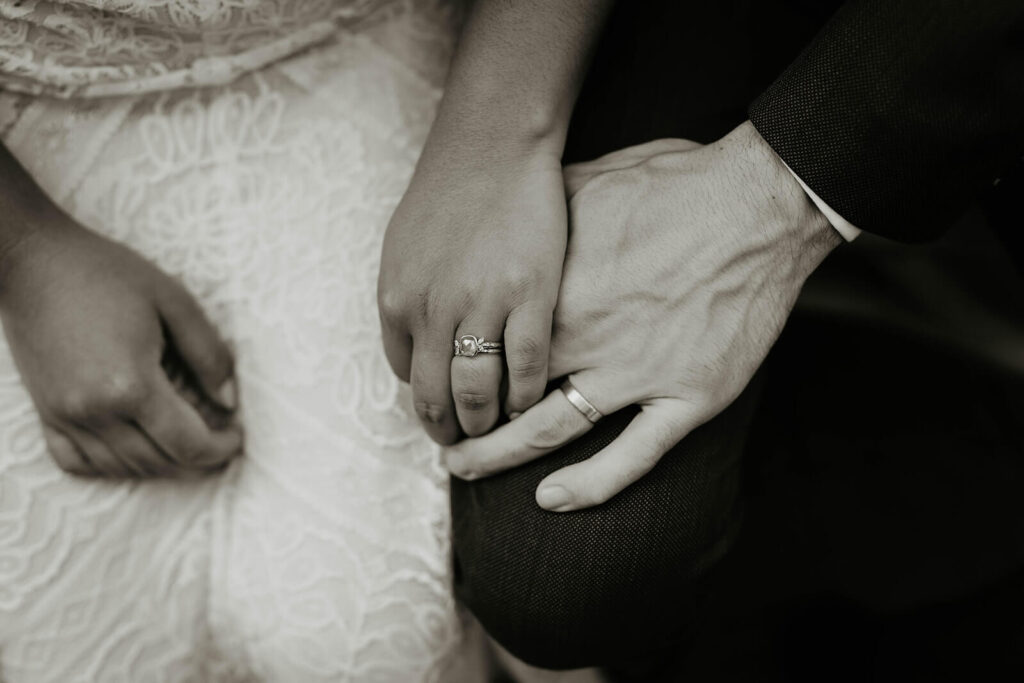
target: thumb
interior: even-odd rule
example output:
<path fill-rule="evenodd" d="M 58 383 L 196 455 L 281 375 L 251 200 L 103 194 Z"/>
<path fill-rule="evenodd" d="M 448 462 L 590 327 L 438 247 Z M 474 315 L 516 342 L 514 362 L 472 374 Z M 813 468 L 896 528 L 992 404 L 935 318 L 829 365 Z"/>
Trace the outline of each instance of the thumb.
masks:
<path fill-rule="evenodd" d="M 158 305 L 170 339 L 181 358 L 198 382 L 205 396 L 225 410 L 234 411 L 237 407 L 237 393 L 233 369 L 233 356 L 229 348 L 192 296 L 176 283 L 172 283 L 158 295 Z"/>

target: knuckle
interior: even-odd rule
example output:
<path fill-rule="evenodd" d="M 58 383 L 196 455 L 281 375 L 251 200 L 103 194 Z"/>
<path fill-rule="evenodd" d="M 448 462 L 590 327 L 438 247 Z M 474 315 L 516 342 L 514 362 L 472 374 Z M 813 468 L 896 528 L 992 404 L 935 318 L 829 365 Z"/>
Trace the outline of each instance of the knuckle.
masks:
<path fill-rule="evenodd" d="M 478 308 L 479 291 L 467 283 L 448 283 L 442 286 L 436 286 L 419 296 L 413 308 L 413 315 L 419 324 L 428 326 L 435 325 L 442 321 L 450 320 L 452 315 L 465 315 Z"/>
<path fill-rule="evenodd" d="M 516 357 L 516 365 L 527 365 L 533 363 L 540 363 L 538 369 L 542 368 L 547 355 L 547 343 L 533 335 L 517 338 L 514 344 L 514 348 L 510 350 Z"/>
<path fill-rule="evenodd" d="M 508 293 L 512 301 L 520 302 L 529 300 L 536 290 L 540 273 L 535 269 L 518 261 L 508 265 L 500 280 L 503 286 L 503 290 Z"/>
<path fill-rule="evenodd" d="M 404 318 L 406 309 L 404 297 L 394 288 L 390 286 L 381 286 L 378 291 L 378 307 L 381 318 L 388 323 L 396 323 Z"/>
<path fill-rule="evenodd" d="M 509 370 L 510 378 L 517 381 L 525 381 L 534 380 L 543 377 L 547 371 L 547 360 L 546 355 L 536 352 L 516 356 L 514 361 L 510 365 Z"/>
<path fill-rule="evenodd" d="M 53 407 L 54 412 L 62 418 L 75 422 L 91 419 L 94 413 L 95 405 L 91 392 L 81 389 L 68 389 L 55 399 Z"/>
<path fill-rule="evenodd" d="M 73 421 L 88 421 L 107 417 L 113 414 L 134 414 L 148 398 L 148 385 L 135 373 L 131 372 L 113 373 L 103 381 L 84 381 L 72 388 L 66 390 L 55 400 L 54 411 L 63 418 Z"/>
<path fill-rule="evenodd" d="M 84 419 L 109 417 L 113 415 L 135 414 L 147 396 L 147 387 L 138 377 L 128 374 L 123 375 L 114 375 L 100 386 L 90 391 L 72 394 L 72 404 L 78 417 Z"/>
<path fill-rule="evenodd" d="M 57 401 L 55 411 L 64 418 L 74 421 L 89 421 L 108 417 L 112 415 L 134 414 L 148 397 L 148 388 L 142 381 L 130 375 L 114 375 L 101 384 L 85 388 L 69 389 Z"/>
<path fill-rule="evenodd" d="M 444 319 L 444 312 L 447 305 L 450 301 L 457 300 L 457 297 L 440 296 L 426 292 L 418 295 L 408 304 L 406 318 L 410 326 L 418 330 L 429 329 L 439 321 Z"/>
<path fill-rule="evenodd" d="M 441 405 L 426 401 L 414 401 L 414 409 L 418 417 L 426 423 L 438 425 L 443 423 L 447 416 L 447 409 Z"/>
<path fill-rule="evenodd" d="M 137 409 L 138 405 L 148 398 L 148 386 L 137 373 L 124 373 L 113 375 L 110 379 L 106 388 L 100 395 L 101 402 L 111 409 L 122 411 L 133 411 Z"/>
<path fill-rule="evenodd" d="M 456 394 L 455 398 L 460 407 L 471 412 L 478 412 L 487 409 L 492 403 L 492 397 L 484 393 L 469 391 L 461 391 Z"/>

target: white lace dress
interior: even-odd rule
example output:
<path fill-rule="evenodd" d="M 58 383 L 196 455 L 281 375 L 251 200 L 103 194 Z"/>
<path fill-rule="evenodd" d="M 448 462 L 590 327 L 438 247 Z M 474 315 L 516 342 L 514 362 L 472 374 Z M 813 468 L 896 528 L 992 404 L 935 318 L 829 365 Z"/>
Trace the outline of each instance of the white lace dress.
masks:
<path fill-rule="evenodd" d="M 0 128 L 4 142 L 55 201 L 84 225 L 130 245 L 185 282 L 235 347 L 247 452 L 223 474 L 197 481 L 113 482 L 73 478 L 58 471 L 44 451 L 39 424 L 5 344 L 0 341 L 0 679 L 5 682 L 362 681 L 479 680 L 479 658 L 465 635 L 450 591 L 447 480 L 436 449 L 417 426 L 405 388 L 391 375 L 381 349 L 375 305 L 375 282 L 382 231 L 403 190 L 432 117 L 451 46 L 454 9 L 433 1 L 327 0 L 87 0 L 55 2 L 0 0 Z"/>

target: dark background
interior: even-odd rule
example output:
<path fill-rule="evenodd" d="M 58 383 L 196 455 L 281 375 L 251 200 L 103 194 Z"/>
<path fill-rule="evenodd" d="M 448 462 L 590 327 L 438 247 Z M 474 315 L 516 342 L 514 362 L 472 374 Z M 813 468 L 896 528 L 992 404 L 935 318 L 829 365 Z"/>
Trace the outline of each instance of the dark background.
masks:
<path fill-rule="evenodd" d="M 639 675 L 640 679 L 694 681 L 793 681 L 1024 680 L 1024 280 L 1021 275 L 1020 178 L 1012 176 L 970 210 L 942 240 L 925 246 L 904 246 L 866 235 L 836 251 L 808 284 L 787 329 L 766 363 L 764 388 L 744 457 L 745 516 L 739 541 L 716 578 L 713 607 L 695 639 L 668 662 Z M 687 3 L 656 0 L 618 4 L 580 98 L 567 144 L 566 161 L 578 161 L 658 137 L 685 137 L 709 143 L 745 120 L 747 105 L 785 68 L 839 3 L 751 2 Z"/>

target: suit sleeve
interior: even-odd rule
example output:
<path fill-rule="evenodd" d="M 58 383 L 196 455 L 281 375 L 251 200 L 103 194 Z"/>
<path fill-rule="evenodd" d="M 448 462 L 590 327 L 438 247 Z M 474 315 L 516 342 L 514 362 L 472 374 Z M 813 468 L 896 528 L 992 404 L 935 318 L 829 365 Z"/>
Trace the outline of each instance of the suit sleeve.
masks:
<path fill-rule="evenodd" d="M 795 173 L 834 210 L 859 228 L 902 241 L 924 241 L 939 236 L 985 190 L 1024 156 L 1024 0 L 854 0 L 841 7 L 804 51 L 770 87 L 751 104 L 748 116 L 758 131 Z"/>

